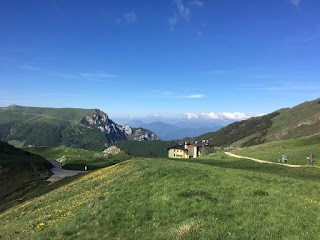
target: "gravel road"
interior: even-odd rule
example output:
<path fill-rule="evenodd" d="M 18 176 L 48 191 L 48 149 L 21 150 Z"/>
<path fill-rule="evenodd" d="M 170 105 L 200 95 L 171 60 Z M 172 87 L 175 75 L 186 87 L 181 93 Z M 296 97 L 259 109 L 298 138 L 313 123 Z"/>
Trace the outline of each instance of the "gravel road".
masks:
<path fill-rule="evenodd" d="M 65 177 L 68 177 L 76 175 L 80 173 L 84 173 L 88 171 L 77 171 L 67 170 L 63 169 L 60 163 L 54 160 L 50 160 L 50 162 L 54 167 L 51 169 L 50 169 L 53 174 L 51 177 L 46 180 L 47 181 L 54 182 L 59 180 Z"/>

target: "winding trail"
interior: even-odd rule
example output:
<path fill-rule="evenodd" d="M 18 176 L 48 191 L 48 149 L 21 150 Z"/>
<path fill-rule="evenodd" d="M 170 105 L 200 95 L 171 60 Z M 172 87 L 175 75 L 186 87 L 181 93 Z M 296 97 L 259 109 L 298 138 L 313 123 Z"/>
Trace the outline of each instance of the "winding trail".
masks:
<path fill-rule="evenodd" d="M 301 167 L 308 167 L 308 165 L 295 165 L 289 164 L 277 163 L 269 161 L 259 159 L 248 157 L 237 155 L 230 152 L 225 152 L 226 155 L 227 153 L 227 155 L 232 157 L 246 159 L 261 163 L 265 163 L 270 164 L 279 165 L 283 166 L 296 168 Z"/>
<path fill-rule="evenodd" d="M 46 180 L 46 181 L 55 182 L 65 177 L 73 176 L 78 174 L 81 173 L 85 173 L 89 171 L 77 171 L 67 170 L 63 169 L 60 163 L 54 160 L 50 160 L 50 162 L 54 167 L 51 169 L 50 169 L 53 174 L 51 177 Z"/>

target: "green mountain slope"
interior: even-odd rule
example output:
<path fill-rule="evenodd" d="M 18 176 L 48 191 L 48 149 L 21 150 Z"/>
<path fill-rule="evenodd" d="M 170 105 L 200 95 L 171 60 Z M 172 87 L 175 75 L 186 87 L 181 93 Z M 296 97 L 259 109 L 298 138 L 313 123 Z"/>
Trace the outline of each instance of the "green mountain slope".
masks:
<path fill-rule="evenodd" d="M 46 194 L 23 203 L 8 210 L 0 215 L 0 238 L 5 239 L 195 239 L 317 239 L 320 233 L 317 221 L 320 213 L 319 192 L 315 191 L 320 183 L 320 172 L 314 168 L 291 168 L 258 163 L 239 159 L 232 159 L 223 155 L 216 154 L 210 158 L 193 160 L 178 161 L 159 159 L 135 159 L 107 168 L 92 172 L 80 177 L 75 181 Z"/>
<path fill-rule="evenodd" d="M 307 157 L 309 157 L 310 153 L 313 153 L 316 161 L 315 164 L 319 166 L 320 156 L 320 133 L 313 135 L 296 139 L 284 140 L 275 141 L 255 146 L 244 148 L 240 149 L 234 152 L 240 155 L 250 157 L 266 160 L 274 162 L 278 162 L 278 159 L 283 155 L 287 156 L 289 164 L 307 165 Z"/>
<path fill-rule="evenodd" d="M 292 108 L 282 109 L 266 115 L 259 117 L 250 118 L 250 119 L 231 124 L 215 132 L 204 134 L 194 139 L 197 140 L 207 139 L 213 141 L 218 146 L 245 147 L 273 141 L 287 139 L 298 138 L 314 134 L 320 132 L 320 99 L 317 100 L 306 102 Z"/>
<path fill-rule="evenodd" d="M 110 143 L 125 140 L 153 140 L 158 138 L 153 133 L 148 130 L 139 128 L 131 128 L 127 126 L 122 126 L 112 121 L 105 112 L 95 109 L 84 109 L 62 108 L 46 108 L 28 107 L 13 105 L 12 106 L 0 108 L 0 140 L 22 145 L 27 146 L 52 146 L 63 145 L 76 148 L 82 148 L 92 150 L 102 150 Z"/>
<path fill-rule="evenodd" d="M 53 166 L 44 158 L 26 151 L 21 150 L 14 147 L 5 142 L 0 141 L 0 184 L 1 188 L 0 195 L 0 203 L 7 202 L 3 200 L 13 194 L 17 196 L 24 191 L 29 188 L 36 183 L 48 178 L 51 174 L 50 170 Z"/>
<path fill-rule="evenodd" d="M 268 134 L 266 137 L 267 141 L 296 138 L 302 137 L 314 134 L 320 132 L 320 98 L 313 101 L 303 103 L 292 108 L 282 109 L 277 112 L 281 113 L 273 119 L 273 123 L 268 132 Z"/>
<path fill-rule="evenodd" d="M 62 165 L 64 169 L 75 170 L 84 170 L 85 165 L 88 170 L 93 170 L 99 168 L 106 167 L 121 162 L 130 158 L 131 157 L 122 151 L 116 153 L 96 152 L 83 149 L 66 147 L 64 146 L 57 146 L 55 147 L 25 147 L 24 149 L 30 152 L 41 156 L 49 160 L 55 160 L 59 161 Z"/>

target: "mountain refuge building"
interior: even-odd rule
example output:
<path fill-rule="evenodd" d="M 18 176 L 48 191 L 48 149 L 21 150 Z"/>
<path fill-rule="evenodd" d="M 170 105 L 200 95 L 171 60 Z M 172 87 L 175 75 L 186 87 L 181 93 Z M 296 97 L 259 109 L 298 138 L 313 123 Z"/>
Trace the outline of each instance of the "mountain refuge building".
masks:
<path fill-rule="evenodd" d="M 199 141 L 185 142 L 183 146 L 183 144 L 179 144 L 175 146 L 168 148 L 168 157 L 171 158 L 195 158 L 200 157 L 206 155 L 211 152 L 213 152 L 214 147 L 212 142 L 208 140 L 201 140 L 203 141 Z"/>

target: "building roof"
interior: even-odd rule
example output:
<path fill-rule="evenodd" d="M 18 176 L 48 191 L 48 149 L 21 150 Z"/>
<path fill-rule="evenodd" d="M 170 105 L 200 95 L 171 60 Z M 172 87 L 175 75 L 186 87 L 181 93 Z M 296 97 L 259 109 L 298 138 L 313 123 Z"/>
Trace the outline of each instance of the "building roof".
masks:
<path fill-rule="evenodd" d="M 166 150 L 174 149 L 185 150 L 188 150 L 186 149 L 185 149 L 183 145 L 177 145 L 172 147 L 171 147 Z"/>
<path fill-rule="evenodd" d="M 207 140 L 203 140 L 201 141 L 197 141 L 185 142 L 185 144 L 184 145 L 180 144 L 174 146 L 167 149 L 168 150 L 172 149 L 187 150 L 184 146 L 187 145 L 191 145 L 197 147 L 208 146 L 212 146 L 214 145 L 212 141 Z"/>
<path fill-rule="evenodd" d="M 212 146 L 214 145 L 212 141 L 207 140 L 204 140 L 200 141 L 194 141 L 184 143 L 187 145 L 192 145 L 197 147 L 204 146 Z"/>

